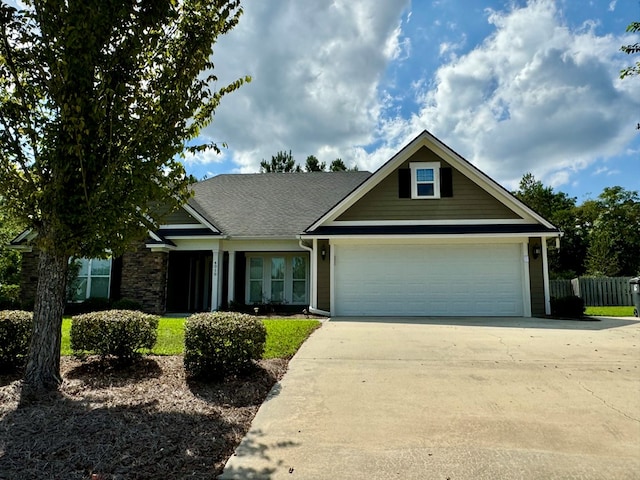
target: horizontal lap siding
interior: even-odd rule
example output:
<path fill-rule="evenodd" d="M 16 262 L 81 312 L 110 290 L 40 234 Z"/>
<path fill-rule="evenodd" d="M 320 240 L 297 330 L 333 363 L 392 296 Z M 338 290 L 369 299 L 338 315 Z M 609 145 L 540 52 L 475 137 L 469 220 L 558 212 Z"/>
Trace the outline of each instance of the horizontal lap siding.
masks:
<path fill-rule="evenodd" d="M 162 219 L 162 223 L 166 225 L 194 224 L 199 224 L 199 222 L 182 208 L 179 208 L 177 211 L 173 212 Z"/>
<path fill-rule="evenodd" d="M 399 198 L 398 191 L 398 176 L 397 171 L 391 174 L 369 192 L 347 211 L 337 218 L 338 221 L 395 220 L 440 220 L 473 219 L 516 219 L 520 217 L 454 168 L 452 172 L 453 188 L 453 197 L 430 200 L 418 200 Z M 414 162 L 440 161 L 441 168 L 452 168 L 427 148 L 423 148 L 399 168 L 409 168 L 409 163 Z"/>

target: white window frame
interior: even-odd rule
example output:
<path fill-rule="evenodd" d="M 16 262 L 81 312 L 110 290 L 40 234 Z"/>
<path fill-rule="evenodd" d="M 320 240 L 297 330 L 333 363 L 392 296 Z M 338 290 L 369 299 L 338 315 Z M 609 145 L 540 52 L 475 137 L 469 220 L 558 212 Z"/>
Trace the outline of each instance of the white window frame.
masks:
<path fill-rule="evenodd" d="M 410 163 L 411 179 L 411 199 L 440 199 L 440 162 L 416 162 Z M 417 172 L 422 169 L 432 169 L 434 173 L 434 177 L 432 182 L 418 182 L 417 177 Z M 434 190 L 434 195 L 418 195 L 418 184 L 433 184 Z"/>
<path fill-rule="evenodd" d="M 310 273 L 309 256 L 303 252 L 295 253 L 275 253 L 247 253 L 246 258 L 245 281 L 245 303 L 248 305 L 255 303 L 250 300 L 250 264 L 252 258 L 261 258 L 263 262 L 263 276 L 262 280 L 263 290 L 263 301 L 271 301 L 271 267 L 273 258 L 285 258 L 284 295 L 283 305 L 308 305 L 310 295 L 309 288 L 310 282 L 309 278 Z M 293 257 L 300 257 L 304 259 L 305 265 L 305 298 L 303 302 L 293 302 Z M 303 279 L 294 279 L 300 281 Z"/>
<path fill-rule="evenodd" d="M 112 276 L 113 262 L 111 257 L 105 259 L 109 261 L 109 275 L 95 275 L 91 273 L 92 264 L 93 260 L 106 260 L 104 259 L 82 258 L 77 258 L 70 260 L 70 262 L 81 261 L 79 262 L 87 261 L 87 275 L 78 275 L 78 279 L 82 278 L 86 278 L 85 298 L 81 299 L 73 300 L 76 302 L 82 302 L 90 298 L 91 298 L 92 278 L 108 278 L 107 289 L 107 297 L 95 297 L 98 298 L 110 298 L 111 276 Z M 75 293 L 74 296 L 75 299 Z"/>

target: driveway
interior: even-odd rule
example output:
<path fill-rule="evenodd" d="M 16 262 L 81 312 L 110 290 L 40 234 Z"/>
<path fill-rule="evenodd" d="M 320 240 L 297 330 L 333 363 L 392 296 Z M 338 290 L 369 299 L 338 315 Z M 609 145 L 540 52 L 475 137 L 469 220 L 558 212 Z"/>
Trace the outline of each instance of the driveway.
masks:
<path fill-rule="evenodd" d="M 605 319 L 583 322 L 534 319 L 374 318 L 370 319 L 332 319 L 315 332 L 290 362 L 289 370 L 260 409 L 247 436 L 227 464 L 221 479 L 452 479 L 640 479 L 640 322 L 632 319 Z"/>

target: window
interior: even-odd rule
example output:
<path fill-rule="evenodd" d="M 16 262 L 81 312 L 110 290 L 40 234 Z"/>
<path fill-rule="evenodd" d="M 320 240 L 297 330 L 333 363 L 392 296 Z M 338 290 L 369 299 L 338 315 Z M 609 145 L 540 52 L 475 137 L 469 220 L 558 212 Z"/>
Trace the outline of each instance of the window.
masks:
<path fill-rule="evenodd" d="M 74 260 L 79 269 L 77 277 L 71 289 L 73 293 L 72 300 L 78 302 L 84 301 L 89 298 L 109 298 L 110 290 L 111 259 L 90 259 L 82 258 Z"/>
<path fill-rule="evenodd" d="M 249 267 L 249 303 L 262 303 L 263 299 L 263 259 L 260 257 L 250 258 Z"/>
<path fill-rule="evenodd" d="M 307 276 L 306 261 L 305 257 L 298 256 L 292 258 L 292 303 L 304 304 L 307 300 Z"/>
<path fill-rule="evenodd" d="M 285 304 L 302 305 L 308 304 L 308 257 L 300 254 L 247 254 L 247 291 L 245 301 L 249 304 L 262 303 L 266 301 Z"/>
<path fill-rule="evenodd" d="M 279 303 L 283 303 L 285 296 L 285 259 L 281 257 L 271 258 L 271 293 L 270 298 L 272 302 Z"/>
<path fill-rule="evenodd" d="M 440 198 L 440 164 L 437 162 L 410 163 L 411 177 L 411 199 L 435 199 Z"/>

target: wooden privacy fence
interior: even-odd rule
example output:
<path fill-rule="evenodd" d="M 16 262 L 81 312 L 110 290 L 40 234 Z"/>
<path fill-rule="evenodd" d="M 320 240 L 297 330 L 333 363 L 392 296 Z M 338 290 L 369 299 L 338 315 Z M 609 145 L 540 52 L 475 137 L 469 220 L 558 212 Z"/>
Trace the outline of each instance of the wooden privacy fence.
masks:
<path fill-rule="evenodd" d="M 550 281 L 550 293 L 551 297 L 560 297 L 572 295 L 581 297 L 584 301 L 586 306 L 633 306 L 629 281 L 631 277 L 580 277 L 569 280 L 562 279 Z"/>

